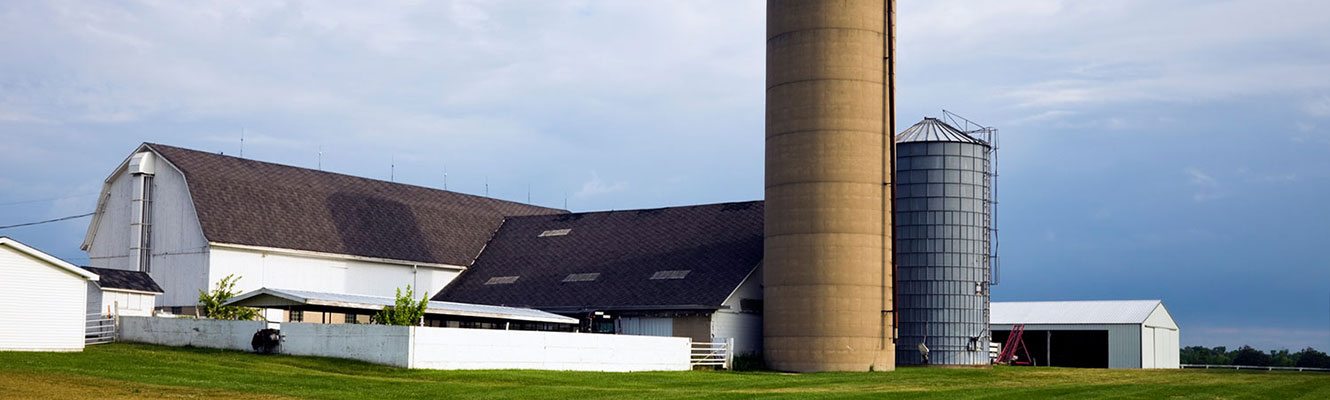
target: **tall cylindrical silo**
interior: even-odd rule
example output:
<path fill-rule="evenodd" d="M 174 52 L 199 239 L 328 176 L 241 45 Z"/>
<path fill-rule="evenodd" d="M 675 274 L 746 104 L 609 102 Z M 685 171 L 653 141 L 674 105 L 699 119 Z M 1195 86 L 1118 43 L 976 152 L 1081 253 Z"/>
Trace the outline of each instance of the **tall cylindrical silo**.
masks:
<path fill-rule="evenodd" d="M 890 370 L 895 368 L 892 311 L 890 156 L 892 152 L 890 98 L 892 0 L 838 0 L 832 1 L 768 0 L 767 55 L 764 298 L 764 357 L 771 368 L 789 371 Z"/>
<path fill-rule="evenodd" d="M 989 366 L 988 332 L 989 233 L 988 228 L 990 207 L 989 144 L 936 119 L 928 118 L 897 135 L 897 175 L 898 189 L 896 206 L 897 294 L 899 316 L 898 361 L 901 365 L 924 365 L 925 361 L 918 345 L 922 342 L 929 349 L 927 365 L 950 366 Z"/>

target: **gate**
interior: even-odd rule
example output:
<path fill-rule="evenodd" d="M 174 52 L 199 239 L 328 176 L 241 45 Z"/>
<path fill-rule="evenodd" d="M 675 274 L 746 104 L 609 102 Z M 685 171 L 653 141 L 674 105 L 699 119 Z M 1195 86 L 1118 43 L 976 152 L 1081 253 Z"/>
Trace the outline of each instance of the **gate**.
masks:
<path fill-rule="evenodd" d="M 114 316 L 108 316 L 97 313 L 91 313 L 86 315 L 85 336 L 85 345 L 94 345 L 114 342 L 116 338 L 117 326 L 117 318 Z"/>
<path fill-rule="evenodd" d="M 733 338 L 727 338 L 722 342 L 691 342 L 690 347 L 690 363 L 692 367 L 706 366 L 730 370 L 731 369 L 733 360 Z"/>

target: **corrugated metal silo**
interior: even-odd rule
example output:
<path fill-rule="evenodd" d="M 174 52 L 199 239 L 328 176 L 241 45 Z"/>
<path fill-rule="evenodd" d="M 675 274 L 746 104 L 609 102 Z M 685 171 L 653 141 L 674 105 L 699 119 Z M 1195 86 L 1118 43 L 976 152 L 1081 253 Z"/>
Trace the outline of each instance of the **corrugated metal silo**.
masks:
<path fill-rule="evenodd" d="M 986 366 L 990 364 L 988 320 L 990 267 L 990 145 L 937 119 L 927 118 L 897 135 L 897 175 L 898 189 L 896 205 L 897 302 L 900 315 L 897 360 L 900 365 L 926 364 L 918 345 L 923 342 L 929 350 L 927 364 L 945 366 Z"/>

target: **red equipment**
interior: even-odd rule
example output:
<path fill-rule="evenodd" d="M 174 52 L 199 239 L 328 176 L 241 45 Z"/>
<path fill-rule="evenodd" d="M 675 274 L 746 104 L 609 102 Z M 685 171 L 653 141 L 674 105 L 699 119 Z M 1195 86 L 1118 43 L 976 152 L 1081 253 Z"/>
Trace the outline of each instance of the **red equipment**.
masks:
<path fill-rule="evenodd" d="M 1025 328 L 1025 324 L 1018 324 L 1013 326 L 1006 342 L 995 363 L 1002 364 L 1031 365 L 1032 358 L 1030 356 L 1026 347 L 1023 342 L 1023 335 Z M 1018 349 L 1024 353 L 1027 359 L 1014 361 Z"/>

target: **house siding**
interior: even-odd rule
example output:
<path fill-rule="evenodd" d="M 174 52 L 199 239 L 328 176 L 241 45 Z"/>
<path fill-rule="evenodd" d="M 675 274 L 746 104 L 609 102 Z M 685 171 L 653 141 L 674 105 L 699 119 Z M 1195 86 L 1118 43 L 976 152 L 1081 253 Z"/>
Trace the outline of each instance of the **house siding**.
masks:
<path fill-rule="evenodd" d="M 84 346 L 84 335 L 87 286 L 85 278 L 18 251 L 7 246 L 0 247 L 0 281 L 0 351 L 80 351 Z"/>

